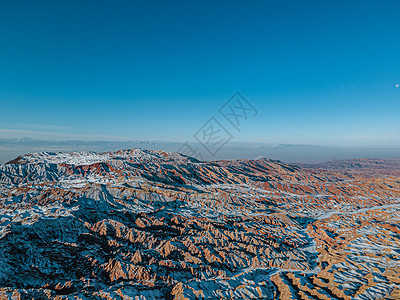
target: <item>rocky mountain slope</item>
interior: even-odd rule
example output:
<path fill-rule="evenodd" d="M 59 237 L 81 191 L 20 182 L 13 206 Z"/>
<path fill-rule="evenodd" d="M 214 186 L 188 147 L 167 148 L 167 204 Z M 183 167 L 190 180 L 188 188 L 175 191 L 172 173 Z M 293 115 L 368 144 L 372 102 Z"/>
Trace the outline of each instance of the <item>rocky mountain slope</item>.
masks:
<path fill-rule="evenodd" d="M 179 154 L 136 149 L 104 153 L 85 152 L 28 154 L 0 167 L 0 287 L 0 299 L 293 299 L 400 299 L 400 166 L 393 161 L 379 160 L 346 161 L 319 165 L 295 166 L 267 159 L 218 161 L 205 163 Z"/>

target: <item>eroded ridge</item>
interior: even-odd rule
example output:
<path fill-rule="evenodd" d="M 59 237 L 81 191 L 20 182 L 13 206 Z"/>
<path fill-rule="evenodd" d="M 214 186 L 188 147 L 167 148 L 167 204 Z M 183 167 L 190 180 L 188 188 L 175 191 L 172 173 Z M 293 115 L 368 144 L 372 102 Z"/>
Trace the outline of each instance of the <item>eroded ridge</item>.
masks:
<path fill-rule="evenodd" d="M 245 299 L 360 299 L 399 298 L 400 246 L 400 186 L 398 160 L 355 160 L 310 166 L 295 166 L 267 159 L 202 162 L 180 154 L 136 149 L 113 152 L 34 153 L 20 157 L 0 168 L 0 299 Z"/>

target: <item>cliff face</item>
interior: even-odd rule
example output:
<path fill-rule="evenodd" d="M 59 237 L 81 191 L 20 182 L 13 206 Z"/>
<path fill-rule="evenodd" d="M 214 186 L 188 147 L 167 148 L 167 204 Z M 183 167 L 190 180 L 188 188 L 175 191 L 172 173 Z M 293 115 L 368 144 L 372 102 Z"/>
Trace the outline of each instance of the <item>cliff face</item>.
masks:
<path fill-rule="evenodd" d="M 0 167 L 0 279 L 0 299 L 193 299 L 197 298 L 224 299 L 262 298 L 267 299 L 350 299 L 400 298 L 400 284 L 400 169 L 398 161 L 372 160 L 349 161 L 310 166 L 294 166 L 267 159 L 203 162 L 179 154 L 133 149 L 109 153 L 78 152 L 74 153 L 41 153 L 26 155 Z"/>

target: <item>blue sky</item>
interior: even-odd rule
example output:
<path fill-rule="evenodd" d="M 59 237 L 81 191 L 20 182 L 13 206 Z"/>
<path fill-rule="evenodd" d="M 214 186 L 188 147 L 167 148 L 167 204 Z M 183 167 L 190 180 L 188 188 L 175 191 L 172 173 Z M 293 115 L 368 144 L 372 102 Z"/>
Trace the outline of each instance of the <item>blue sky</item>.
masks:
<path fill-rule="evenodd" d="M 4 1 L 0 3 L 0 138 L 23 137 L 58 139 L 126 139 L 180 141 L 191 140 L 194 133 L 213 115 L 231 132 L 236 141 L 276 143 L 296 143 L 340 146 L 385 147 L 400 147 L 400 88 L 395 88 L 400 79 L 400 1 L 130 1 Z M 217 111 L 238 90 L 258 111 L 257 116 L 244 121 L 240 132 L 234 131 Z"/>

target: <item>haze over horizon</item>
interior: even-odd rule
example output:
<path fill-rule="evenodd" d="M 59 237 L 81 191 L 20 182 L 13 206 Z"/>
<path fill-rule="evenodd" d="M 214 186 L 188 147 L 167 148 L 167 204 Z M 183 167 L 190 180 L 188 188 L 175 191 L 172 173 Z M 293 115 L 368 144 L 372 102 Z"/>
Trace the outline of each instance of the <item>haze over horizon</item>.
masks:
<path fill-rule="evenodd" d="M 190 142 L 189 147 L 196 150 L 193 154 L 182 148 L 182 143 L 178 142 L 158 141 L 135 141 L 131 140 L 121 141 L 95 141 L 73 140 L 37 140 L 28 138 L 14 139 L 0 139 L 0 164 L 4 164 L 28 153 L 43 152 L 49 152 L 53 153 L 60 152 L 83 151 L 98 152 L 107 152 L 134 148 L 182 153 L 196 158 L 202 161 L 211 161 L 231 159 L 252 159 L 267 158 L 282 161 L 286 163 L 303 164 L 313 164 L 340 160 L 364 158 L 377 159 L 400 159 L 400 148 L 391 148 L 379 147 L 375 148 L 357 147 L 329 147 L 316 145 L 298 144 L 282 144 L 247 142 L 238 142 L 232 141 L 227 143 L 214 155 L 207 152 L 202 146 L 195 142 Z"/>
<path fill-rule="evenodd" d="M 229 132 L 235 141 L 265 143 L 308 144 L 339 147 L 384 148 L 400 148 L 400 30 L 400 1 L 363 1 L 341 2 L 299 1 L 207 2 L 191 3 L 180 1 L 121 2 L 118 6 L 106 1 L 33 2 L 25 1 L 1 1 L 0 8 L 0 138 L 28 138 L 52 140 L 163 140 L 175 142 L 195 141 L 193 135 L 214 115 Z M 218 111 L 236 91 L 240 92 L 257 111 L 256 116 L 249 116 L 237 131 Z"/>

